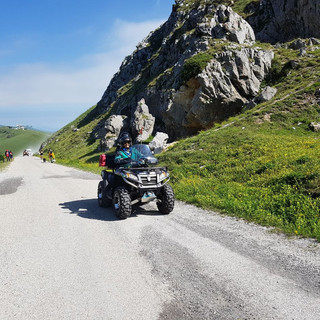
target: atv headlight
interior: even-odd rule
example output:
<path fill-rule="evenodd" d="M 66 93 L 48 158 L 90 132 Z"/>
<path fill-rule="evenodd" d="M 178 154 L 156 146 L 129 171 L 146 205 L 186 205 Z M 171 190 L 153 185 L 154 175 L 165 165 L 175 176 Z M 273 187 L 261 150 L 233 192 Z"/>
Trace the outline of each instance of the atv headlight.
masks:
<path fill-rule="evenodd" d="M 162 171 L 159 175 L 159 181 L 162 181 L 168 178 L 169 177 L 169 173 L 165 171 Z"/>
<path fill-rule="evenodd" d="M 129 180 L 130 180 L 134 181 L 139 182 L 139 181 L 138 177 L 130 172 L 124 172 L 123 177 Z"/>

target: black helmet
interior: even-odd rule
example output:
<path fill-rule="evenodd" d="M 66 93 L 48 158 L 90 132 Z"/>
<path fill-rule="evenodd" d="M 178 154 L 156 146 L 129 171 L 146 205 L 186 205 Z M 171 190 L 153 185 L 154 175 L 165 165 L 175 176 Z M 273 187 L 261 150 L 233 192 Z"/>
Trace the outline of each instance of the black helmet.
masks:
<path fill-rule="evenodd" d="M 123 146 L 125 142 L 129 142 L 131 146 L 132 141 L 131 137 L 128 132 L 123 132 L 120 136 L 118 142 L 119 140 L 119 144 L 122 146 Z"/>

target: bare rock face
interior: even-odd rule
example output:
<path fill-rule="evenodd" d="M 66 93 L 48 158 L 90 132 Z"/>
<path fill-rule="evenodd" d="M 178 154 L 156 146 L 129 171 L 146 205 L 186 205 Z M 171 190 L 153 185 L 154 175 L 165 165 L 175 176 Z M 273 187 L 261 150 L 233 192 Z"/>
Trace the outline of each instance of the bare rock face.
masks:
<path fill-rule="evenodd" d="M 155 118 L 149 113 L 149 109 L 147 105 L 146 104 L 144 99 L 141 99 L 138 103 L 138 105 L 134 113 L 134 115 L 131 127 L 132 128 L 132 132 L 136 137 L 137 135 L 137 140 L 138 142 L 147 140 L 152 134 L 154 128 Z"/>
<path fill-rule="evenodd" d="M 100 148 L 103 152 L 111 148 L 115 145 L 117 139 L 121 131 L 126 125 L 126 119 L 127 117 L 120 115 L 111 115 L 106 121 L 101 133 L 99 134 L 101 135 Z"/>
<path fill-rule="evenodd" d="M 268 51 L 262 51 L 258 49 L 249 49 L 231 50 L 218 55 L 209 63 L 202 73 L 195 78 L 191 79 L 176 92 L 173 96 L 164 115 L 164 120 L 170 134 L 174 135 L 176 119 L 181 119 L 181 124 L 180 135 L 189 135 L 203 129 L 210 128 L 214 122 L 221 121 L 228 117 L 240 112 L 249 98 L 258 94 L 261 82 L 270 68 L 273 57 L 273 53 Z"/>
<path fill-rule="evenodd" d="M 215 122 L 223 120 L 240 112 L 245 104 L 256 96 L 260 90 L 260 85 L 270 68 L 274 53 L 262 49 L 255 46 L 255 35 L 250 25 L 229 7 L 222 5 L 216 5 L 211 0 L 199 6 L 192 5 L 188 6 L 182 1 L 177 0 L 170 18 L 166 22 L 137 45 L 137 49 L 123 61 L 119 71 L 115 74 L 97 107 L 93 112 L 98 113 L 107 112 L 112 107 L 113 113 L 127 116 L 131 125 L 131 132 L 135 139 L 143 126 L 143 135 L 138 138 L 144 140 L 154 132 L 161 131 L 168 133 L 171 139 L 192 135 L 200 130 L 208 128 Z M 204 65 L 200 63 L 186 79 L 182 77 L 188 59 L 204 53 L 209 56 Z"/>
<path fill-rule="evenodd" d="M 255 31 L 257 40 L 273 43 L 280 42 L 285 42 L 297 38 L 307 38 L 311 37 L 320 38 L 320 1 L 316 0 L 261 0 L 260 2 L 256 2 L 255 14 L 247 19 L 248 21 Z"/>
<path fill-rule="evenodd" d="M 169 138 L 169 136 L 165 133 L 161 132 L 157 132 L 155 136 L 151 142 L 149 144 L 150 149 L 156 154 L 158 154 L 162 152 L 167 146 L 167 142 Z"/>
<path fill-rule="evenodd" d="M 255 42 L 255 35 L 250 25 L 229 7 L 223 5 L 218 6 L 215 15 L 210 19 L 204 19 L 204 22 L 197 24 L 197 30 L 200 34 L 212 37 L 212 38 L 229 40 L 237 43 L 242 44 L 248 42 Z"/>

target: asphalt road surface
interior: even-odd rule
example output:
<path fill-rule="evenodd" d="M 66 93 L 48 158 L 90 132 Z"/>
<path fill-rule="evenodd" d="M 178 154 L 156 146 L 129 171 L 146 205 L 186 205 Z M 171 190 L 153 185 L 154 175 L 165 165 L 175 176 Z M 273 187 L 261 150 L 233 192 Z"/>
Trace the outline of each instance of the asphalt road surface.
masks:
<path fill-rule="evenodd" d="M 129 219 L 121 221 L 117 220 L 112 210 L 98 207 L 96 192 L 99 176 L 50 163 L 42 163 L 37 157 L 18 157 L 0 176 L 0 319 L 135 319 L 139 320 L 166 319 L 178 320 L 185 319 L 279 319 L 320 320 L 320 245 L 314 240 L 288 238 L 273 232 L 269 229 L 177 202 L 174 211 L 169 215 L 159 215 L 154 202 L 137 210 Z"/>

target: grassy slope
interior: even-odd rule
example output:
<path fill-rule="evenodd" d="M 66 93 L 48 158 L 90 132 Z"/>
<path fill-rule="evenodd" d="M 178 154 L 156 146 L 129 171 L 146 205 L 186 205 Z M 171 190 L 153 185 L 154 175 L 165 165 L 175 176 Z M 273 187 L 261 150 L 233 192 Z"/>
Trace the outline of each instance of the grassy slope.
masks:
<path fill-rule="evenodd" d="M 173 175 L 173 185 L 178 198 L 206 208 L 215 209 L 262 224 L 274 226 L 286 232 L 320 239 L 320 134 L 309 130 L 308 125 L 312 122 L 320 122 L 320 107 L 314 92 L 320 88 L 320 50 L 309 52 L 307 57 L 300 58 L 296 50 L 277 49 L 270 84 L 278 88 L 278 93 L 274 99 L 228 121 L 226 127 L 219 125 L 194 137 L 182 141 L 160 157 L 163 162 L 167 163 Z"/>
<path fill-rule="evenodd" d="M 50 136 L 50 134 L 38 131 L 28 130 L 17 130 L 6 127 L 0 127 L 0 149 L 1 155 L 5 153 L 3 152 L 7 149 L 11 150 L 15 155 L 19 154 L 25 149 L 29 148 L 34 151 L 38 151 L 40 144 Z"/>
<path fill-rule="evenodd" d="M 7 127 L 3 126 L 4 127 L 0 127 L 0 172 L 8 163 L 2 163 L 5 150 L 8 149 L 12 151 L 14 156 L 22 154 L 22 150 L 29 148 L 34 151 L 38 151 L 40 144 L 48 138 L 50 134 L 44 132 L 29 130 L 19 130 L 11 129 Z"/>
<path fill-rule="evenodd" d="M 83 119 L 96 107 L 94 106 L 89 109 L 72 122 L 57 132 L 51 139 L 52 141 L 48 143 L 44 150 L 45 154 L 51 148 L 55 153 L 56 158 L 59 163 L 91 171 L 99 174 L 98 160 L 101 153 L 99 150 L 99 141 L 92 139 L 92 131 L 99 122 L 109 116 L 107 115 L 102 115 L 98 118 L 93 120 L 87 124 L 83 124 Z M 73 128 L 78 128 L 80 131 L 74 131 Z"/>

